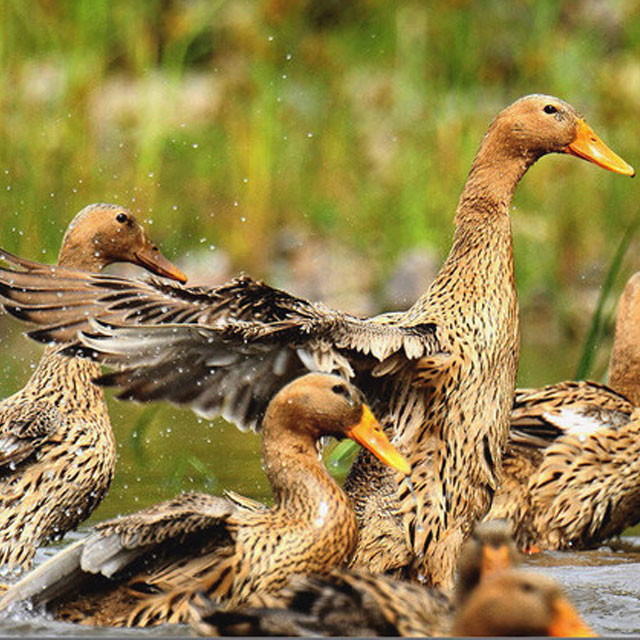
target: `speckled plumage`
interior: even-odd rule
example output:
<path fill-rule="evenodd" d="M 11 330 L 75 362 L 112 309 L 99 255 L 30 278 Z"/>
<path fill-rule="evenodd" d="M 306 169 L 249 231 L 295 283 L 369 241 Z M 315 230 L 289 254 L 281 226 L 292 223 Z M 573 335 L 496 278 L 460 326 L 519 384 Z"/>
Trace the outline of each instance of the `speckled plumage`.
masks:
<path fill-rule="evenodd" d="M 75 527 L 90 515 L 105 495 L 113 477 L 116 455 L 114 438 L 102 389 L 91 382 L 101 373 L 99 365 L 84 359 L 60 356 L 60 346 L 49 346 L 32 376 L 23 388 L 0 403 L 0 564 L 13 571 L 30 567 L 37 547 Z M 131 232 L 118 233 L 124 226 L 115 219 L 120 213 L 133 220 L 125 209 L 114 205 L 96 204 L 84 208 L 71 222 L 63 240 L 59 257 L 60 264 L 81 268 L 99 270 L 114 261 L 140 262 L 135 255 L 148 240 L 137 224 Z"/>
<path fill-rule="evenodd" d="M 24 388 L 0 404 L 0 452 L 3 458 L 0 473 L 0 563 L 13 570 L 29 568 L 37 547 L 75 527 L 89 516 L 107 492 L 113 476 L 115 465 L 115 443 L 102 390 L 90 381 L 100 373 L 100 366 L 88 361 L 56 355 L 57 347 L 48 347 L 32 377 Z"/>
<path fill-rule="evenodd" d="M 635 274 L 628 282 L 619 303 L 614 343 L 610 364 L 610 387 L 587 381 L 558 383 L 544 388 L 519 390 L 516 394 L 512 415 L 511 435 L 504 456 L 505 481 L 497 493 L 488 517 L 508 518 L 512 521 L 518 543 L 523 549 L 534 548 L 550 550 L 593 547 L 640 521 L 640 415 L 635 407 L 640 399 L 640 334 L 637 329 L 640 312 L 640 274 Z"/>
<path fill-rule="evenodd" d="M 355 636 L 364 637 L 399 636 L 407 637 L 478 636 L 594 636 L 556 582 L 544 575 L 516 570 L 512 566 L 518 555 L 504 520 L 480 523 L 471 539 L 464 544 L 460 560 L 457 593 L 454 597 L 439 591 L 358 570 L 334 570 L 325 576 L 295 576 L 283 591 L 264 606 L 223 609 L 202 597 L 193 599 L 191 624 L 198 633 L 205 636 Z"/>
<path fill-rule="evenodd" d="M 529 167 L 544 154 L 558 151 L 594 159 L 590 145 L 599 144 L 598 164 L 628 175 L 634 170 L 604 147 L 571 106 L 550 96 L 532 95 L 519 100 L 496 116 L 479 149 L 458 204 L 453 247 L 438 276 L 426 292 L 408 311 L 361 319 L 295 297 L 245 277 L 214 289 L 180 287 L 61 271 L 55 289 L 63 296 L 57 309 L 42 309 L 34 275 L 37 266 L 23 264 L 25 272 L 11 284 L 0 269 L 0 291 L 8 310 L 44 326 L 30 335 L 39 340 L 69 340 L 78 335 L 81 345 L 69 349 L 125 369 L 107 376 L 101 382 L 122 387 L 122 397 L 144 400 L 168 399 L 210 417 L 219 414 L 244 426 L 255 426 L 268 400 L 283 383 L 306 370 L 334 371 L 351 378 L 363 389 L 390 434 L 412 464 L 410 483 L 385 470 L 364 453 L 357 460 L 344 488 L 353 498 L 362 530 L 353 564 L 375 572 L 396 569 L 431 586 L 452 587 L 457 553 L 475 521 L 485 514 L 501 480 L 501 456 L 507 438 L 518 356 L 518 327 L 509 208 L 517 184 Z M 65 299 L 82 299 L 82 314 L 64 305 Z"/>
<path fill-rule="evenodd" d="M 232 635 L 258 636 L 262 635 L 327 636 L 395 636 L 414 637 L 446 635 L 450 630 L 455 612 L 463 607 L 480 582 L 496 571 L 503 571 L 517 564 L 520 558 L 510 534 L 510 528 L 505 520 L 480 523 L 464 545 L 458 563 L 457 589 L 454 595 L 393 578 L 356 569 L 335 569 L 325 576 L 295 576 L 285 589 L 260 607 L 221 608 L 201 597 L 193 601 L 191 623 L 201 635 L 227 636 Z"/>
<path fill-rule="evenodd" d="M 234 495 L 224 498 L 192 493 L 97 526 L 93 534 L 59 554 L 7 592 L 0 603 L 3 608 L 13 601 L 31 597 L 37 603 L 47 603 L 58 618 L 89 624 L 147 626 L 164 622 L 186 622 L 190 598 L 201 591 L 218 603 L 233 606 L 282 588 L 294 572 L 322 573 L 349 562 L 359 536 L 351 502 L 326 471 L 317 456 L 317 444 L 322 435 L 357 437 L 353 427 L 367 424 L 385 442 L 377 422 L 370 423 L 370 413 L 363 406 L 361 393 L 334 375 L 309 374 L 285 386 L 270 403 L 263 424 L 263 460 L 276 502 L 272 509 Z M 379 455 L 390 445 L 377 442 L 370 447 Z"/>

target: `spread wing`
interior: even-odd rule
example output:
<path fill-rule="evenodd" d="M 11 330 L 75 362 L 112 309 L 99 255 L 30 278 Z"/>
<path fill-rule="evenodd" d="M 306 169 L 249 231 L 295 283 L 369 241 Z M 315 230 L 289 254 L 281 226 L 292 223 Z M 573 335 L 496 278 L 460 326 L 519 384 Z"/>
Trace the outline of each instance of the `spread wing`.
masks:
<path fill-rule="evenodd" d="M 47 603 L 74 589 L 90 575 L 99 574 L 109 578 L 128 567 L 143 554 L 150 551 L 158 554 L 163 543 L 177 543 L 181 549 L 183 540 L 187 546 L 192 534 L 204 533 L 210 541 L 231 542 L 231 536 L 226 526 L 228 518 L 238 511 L 238 507 L 225 498 L 201 494 L 183 494 L 173 499 L 142 510 L 133 514 L 100 523 L 88 535 L 65 548 L 7 590 L 0 600 L 0 612 L 15 602 L 29 600 L 36 604 Z"/>
<path fill-rule="evenodd" d="M 520 389 L 516 391 L 511 417 L 510 439 L 512 443 L 537 448 L 545 448 L 558 438 L 567 434 L 588 435 L 602 428 L 617 428 L 629 422 L 634 407 L 626 398 L 604 385 L 588 381 L 564 382 L 537 389 Z"/>
<path fill-rule="evenodd" d="M 185 287 L 154 278 L 145 281 L 41 265 L 0 251 L 0 256 L 9 266 L 0 268 L 0 297 L 6 309 L 15 316 L 42 326 L 28 335 L 40 341 L 72 342 L 67 352 L 82 355 L 122 369 L 100 379 L 103 384 L 121 387 L 122 397 L 143 400 L 166 399 L 189 406 L 207 418 L 220 414 L 241 426 L 255 428 L 268 401 L 279 388 L 307 370 L 334 371 L 351 378 L 364 370 L 374 376 L 383 376 L 414 365 L 419 359 L 448 357 L 435 323 L 410 320 L 406 314 L 388 314 L 366 319 L 335 311 L 243 276 L 217 288 Z"/>
<path fill-rule="evenodd" d="M 0 407 L 0 468 L 8 466 L 12 469 L 39 449 L 62 425 L 64 418 L 57 408 L 49 402 L 34 399 L 27 402 L 18 402 L 14 403 L 8 398 Z"/>

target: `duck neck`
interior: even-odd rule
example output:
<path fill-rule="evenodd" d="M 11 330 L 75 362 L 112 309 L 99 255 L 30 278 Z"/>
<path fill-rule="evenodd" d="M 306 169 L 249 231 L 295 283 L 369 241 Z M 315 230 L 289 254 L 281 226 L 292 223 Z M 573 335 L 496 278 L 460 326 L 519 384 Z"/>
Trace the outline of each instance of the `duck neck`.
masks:
<path fill-rule="evenodd" d="M 79 237 L 77 233 L 73 233 L 75 228 L 71 225 L 68 229 L 64 237 L 58 256 L 58 265 L 65 266 L 91 272 L 100 272 L 109 263 L 100 252 L 97 251 L 94 242 L 87 241 L 87 239 Z"/>
<path fill-rule="evenodd" d="M 348 499 L 328 473 L 319 458 L 315 440 L 311 435 L 297 431 L 295 433 L 265 424 L 263 430 L 262 451 L 265 471 L 273 491 L 276 508 L 304 508 L 309 513 L 315 513 L 322 503 L 335 505 L 342 504 L 344 508 L 348 508 Z"/>
<path fill-rule="evenodd" d="M 459 201 L 455 221 L 457 230 L 491 223 L 495 220 L 508 216 L 511 203 L 517 185 L 528 169 L 539 157 L 533 153 L 523 154 L 520 149 L 516 152 L 503 142 L 499 124 L 494 122 L 487 133 L 476 155 Z"/>
<path fill-rule="evenodd" d="M 437 286 L 451 287 L 451 283 L 455 282 L 459 288 L 470 291 L 485 287 L 487 272 L 495 275 L 495 284 L 499 287 L 505 287 L 512 291 L 515 300 L 515 283 L 510 218 L 509 213 L 513 196 L 518 183 L 537 158 L 534 154 L 523 155 L 522 150 L 516 153 L 503 141 L 499 126 L 494 123 L 486 135 L 476 155 L 458 203 L 455 219 L 455 231 L 452 249 L 439 275 Z M 465 268 L 472 263 L 474 268 Z"/>
<path fill-rule="evenodd" d="M 609 368 L 609 384 L 611 388 L 623 395 L 636 406 L 640 406 L 640 308 L 640 272 L 629 280 L 620 299 L 617 315 L 614 341 Z"/>
<path fill-rule="evenodd" d="M 34 385 L 51 391 L 52 395 L 58 395 L 62 399 L 60 405 L 63 411 L 71 412 L 78 408 L 90 409 L 101 413 L 106 412 L 103 390 L 91 381 L 102 373 L 100 365 L 87 359 L 64 356 L 59 354 L 64 345 L 52 345 L 47 347 L 31 379 Z M 96 254 L 93 243 L 76 241 L 72 224 L 64 236 L 58 259 L 59 265 L 95 272 L 101 271 L 107 264 L 104 258 Z"/>
<path fill-rule="evenodd" d="M 63 412 L 70 413 L 79 408 L 100 412 L 107 411 L 104 402 L 104 393 L 101 387 L 94 384 L 92 380 L 101 374 L 100 365 L 84 358 L 69 357 L 58 354 L 63 347 L 59 345 L 47 346 L 44 354 L 34 372 L 30 382 L 36 388 L 45 390 L 47 397 L 60 399 L 54 401 Z"/>

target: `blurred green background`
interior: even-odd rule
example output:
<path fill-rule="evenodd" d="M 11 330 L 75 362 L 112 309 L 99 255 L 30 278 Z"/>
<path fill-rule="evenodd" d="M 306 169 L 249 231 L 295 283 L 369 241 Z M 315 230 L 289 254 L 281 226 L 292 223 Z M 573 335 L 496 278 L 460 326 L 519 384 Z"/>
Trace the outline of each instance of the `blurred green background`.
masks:
<path fill-rule="evenodd" d="M 388 2 L 381 0 L 32 0 L 3 0 L 0 13 L 0 245 L 23 256 L 54 262 L 64 229 L 76 211 L 92 201 L 108 201 L 128 206 L 146 222 L 166 255 L 200 282 L 219 282 L 240 271 L 351 311 L 369 313 L 410 305 L 449 250 L 455 206 L 473 155 L 493 115 L 521 95 L 534 92 L 555 94 L 576 106 L 602 138 L 631 164 L 640 165 L 640 13 L 636 1 L 555 0 Z M 538 385 L 574 376 L 606 273 L 623 236 L 639 214 L 635 183 L 569 157 L 544 158 L 525 178 L 514 201 L 513 223 L 523 340 L 520 385 Z M 165 406 L 142 407 L 109 400 L 121 455 L 113 491 L 94 516 L 96 520 L 171 496 L 179 489 L 235 490 L 262 498 L 267 492 L 258 457 L 258 441 L 221 422 L 201 423 L 188 411 Z M 22 326 L 2 315 L 0 397 L 23 385 L 42 348 L 20 337 Z M 606 371 L 615 301 L 627 277 L 638 268 L 636 241 L 633 237 L 603 304 L 602 331 L 595 336 L 590 378 L 602 379 Z"/>

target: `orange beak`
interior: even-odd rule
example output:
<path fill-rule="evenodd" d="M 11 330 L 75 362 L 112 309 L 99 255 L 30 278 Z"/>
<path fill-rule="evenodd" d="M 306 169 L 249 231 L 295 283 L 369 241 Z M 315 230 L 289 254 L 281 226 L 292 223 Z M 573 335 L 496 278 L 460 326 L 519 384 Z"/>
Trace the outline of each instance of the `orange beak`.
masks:
<path fill-rule="evenodd" d="M 496 548 L 488 545 L 483 547 L 482 554 L 481 576 L 485 577 L 498 571 L 509 569 L 511 567 L 511 563 L 508 545 L 502 545 Z"/>
<path fill-rule="evenodd" d="M 351 439 L 370 450 L 374 455 L 384 463 L 406 475 L 410 474 L 411 468 L 408 462 L 397 450 L 391 443 L 368 407 L 364 404 L 360 422 L 349 429 L 345 434 Z"/>
<path fill-rule="evenodd" d="M 595 133 L 584 120 L 579 119 L 577 124 L 576 137 L 572 143 L 565 147 L 564 152 L 584 159 L 604 168 L 614 172 L 632 177 L 636 174 L 632 166 L 627 163 L 610 149 Z"/>
<path fill-rule="evenodd" d="M 187 282 L 187 276 L 160 253 L 158 249 L 149 242 L 141 249 L 135 252 L 136 263 L 152 272 L 152 273 L 175 280 L 183 284 Z"/>
<path fill-rule="evenodd" d="M 548 630 L 549 635 L 555 637 L 597 637 L 597 635 L 582 619 L 571 603 L 564 598 L 559 598 L 553 603 L 554 611 L 554 616 L 551 624 Z"/>

